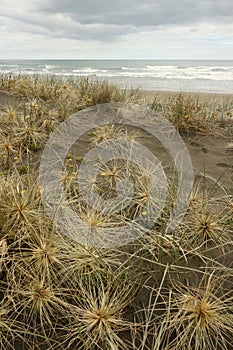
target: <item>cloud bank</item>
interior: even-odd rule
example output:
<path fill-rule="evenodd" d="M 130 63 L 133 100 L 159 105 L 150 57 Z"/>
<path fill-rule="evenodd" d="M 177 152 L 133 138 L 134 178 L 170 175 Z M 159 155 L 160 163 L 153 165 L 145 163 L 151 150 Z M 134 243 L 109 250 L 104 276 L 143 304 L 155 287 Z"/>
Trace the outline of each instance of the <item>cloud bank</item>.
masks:
<path fill-rule="evenodd" d="M 59 54 L 59 44 L 63 55 L 65 50 L 68 55 L 95 55 L 109 58 L 109 50 L 112 50 L 113 58 L 116 53 L 116 44 L 118 48 L 118 57 L 141 55 L 140 47 L 144 50 L 144 54 L 152 56 L 156 55 L 155 47 L 160 48 L 166 57 L 169 51 L 175 57 L 178 52 L 186 58 L 185 47 L 195 48 L 206 57 L 207 53 L 221 55 L 227 59 L 233 58 L 233 4 L 233 0 L 204 0 L 200 1 L 192 0 L 148 0 L 144 1 L 136 0 L 119 0 L 114 2 L 107 0 L 40 0 L 2 0 L 0 12 L 0 45 L 1 49 L 0 58 L 6 55 L 20 54 L 20 50 L 24 49 L 30 55 L 38 54 L 44 56 L 53 54 Z M 205 46 L 209 47 L 209 52 L 206 51 Z M 221 54 L 217 49 L 221 46 Z M 176 45 L 176 52 L 174 52 L 174 45 Z"/>

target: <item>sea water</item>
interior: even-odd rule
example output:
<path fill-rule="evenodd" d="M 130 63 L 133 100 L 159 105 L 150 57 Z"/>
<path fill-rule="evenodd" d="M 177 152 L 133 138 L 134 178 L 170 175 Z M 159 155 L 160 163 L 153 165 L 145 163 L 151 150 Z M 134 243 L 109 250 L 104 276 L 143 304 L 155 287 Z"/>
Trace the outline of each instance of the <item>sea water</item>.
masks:
<path fill-rule="evenodd" d="M 212 60 L 117 60 L 61 60 L 0 60 L 0 73 L 9 74 L 25 74 L 32 75 L 37 74 L 44 75 L 53 75 L 66 78 L 71 77 L 76 79 L 87 77 L 92 80 L 106 80 L 116 84 L 124 88 L 138 88 L 145 90 L 178 91 L 200 92 L 221 93 L 233 93 L 233 60 L 226 60 L 222 61 Z"/>

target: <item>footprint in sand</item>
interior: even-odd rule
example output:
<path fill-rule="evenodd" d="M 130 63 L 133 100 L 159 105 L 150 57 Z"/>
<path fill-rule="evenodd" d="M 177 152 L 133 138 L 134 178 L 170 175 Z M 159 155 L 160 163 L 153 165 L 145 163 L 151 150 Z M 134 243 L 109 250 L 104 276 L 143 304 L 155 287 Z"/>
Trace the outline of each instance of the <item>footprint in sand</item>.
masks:
<path fill-rule="evenodd" d="M 227 168 L 233 168 L 233 165 L 225 163 L 218 163 L 216 164 L 218 167 Z"/>
<path fill-rule="evenodd" d="M 208 153 L 208 152 L 207 148 L 203 147 L 202 146 L 201 151 L 204 153 Z"/>
<path fill-rule="evenodd" d="M 198 147 L 203 153 L 208 153 L 207 147 L 206 149 L 202 144 L 201 144 L 197 142 L 193 141 L 189 144 L 194 147 Z"/>

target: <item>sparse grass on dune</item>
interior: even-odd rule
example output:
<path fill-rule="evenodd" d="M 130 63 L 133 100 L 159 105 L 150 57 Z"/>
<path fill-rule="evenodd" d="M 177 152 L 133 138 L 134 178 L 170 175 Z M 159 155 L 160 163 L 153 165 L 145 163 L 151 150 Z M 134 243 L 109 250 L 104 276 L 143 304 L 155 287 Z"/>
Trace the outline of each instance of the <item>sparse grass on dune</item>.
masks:
<path fill-rule="evenodd" d="M 26 100 L 37 100 L 43 102 L 43 105 L 49 105 L 60 119 L 63 120 L 70 114 L 86 107 L 98 104 L 110 102 L 118 102 L 137 103 L 143 101 L 139 91 L 134 89 L 128 90 L 122 90 L 115 86 L 104 81 L 97 82 L 93 82 L 88 79 L 75 80 L 71 79 L 64 79 L 54 76 L 50 77 L 32 76 L 32 77 L 20 75 L 15 76 L 9 75 L 1 75 L 0 84 L 0 91 L 6 91 L 17 96 L 21 96 Z"/>
<path fill-rule="evenodd" d="M 197 132 L 203 134 L 212 134 L 219 133 L 219 127 L 225 129 L 232 120 L 233 112 L 233 102 L 229 97 L 229 100 L 225 99 L 221 100 L 214 97 L 205 98 L 201 99 L 198 95 L 187 93 L 178 93 L 165 96 L 156 96 L 152 102 L 150 102 L 150 107 L 156 112 L 169 119 L 180 131 L 193 132 Z"/>
<path fill-rule="evenodd" d="M 34 151 L 34 153 L 42 148 L 49 136 L 50 132 L 54 129 L 55 123 L 54 115 L 37 100 L 33 99 L 26 102 L 24 102 L 16 108 L 14 107 L 4 108 L 1 114 L 0 125 L 0 167 L 4 169 L 21 166 Z"/>
<path fill-rule="evenodd" d="M 58 230 L 44 212 L 40 189 L 37 183 L 38 166 L 42 149 L 54 128 L 72 113 L 93 105 L 108 102 L 122 102 L 146 104 L 138 90 L 122 90 L 105 82 L 92 82 L 87 79 L 77 80 L 50 77 L 5 75 L 0 77 L 0 89 L 18 98 L 19 103 L 1 107 L 0 120 L 0 350 L 34 349 L 63 350 L 83 349 L 88 350 L 232 350 L 233 333 L 232 280 L 233 200 L 229 175 L 230 187 L 225 189 L 220 180 L 212 181 L 212 187 L 205 186 L 205 181 L 195 183 L 186 214 L 181 224 L 171 233 L 166 233 L 166 227 L 177 196 L 175 177 L 167 180 L 168 194 L 159 218 L 143 235 L 133 242 L 123 246 L 105 249 L 75 242 Z M 94 207 L 85 202 L 79 187 L 79 174 L 84 155 L 79 152 L 79 145 L 74 145 L 67 155 L 62 174 L 63 187 L 68 203 L 84 222 L 77 227 L 77 233 L 87 233 L 97 240 L 102 228 L 108 227 L 110 234 L 119 233 L 120 227 L 126 225 L 139 216 L 146 218 L 148 208 L 159 205 L 151 194 L 149 177 L 154 173 L 152 168 L 141 169 L 131 159 L 125 160 L 114 159 L 100 166 L 94 184 L 86 175 L 82 180 L 87 187 L 94 186 L 99 196 L 114 203 L 114 207 L 102 213 L 100 202 L 92 203 Z M 204 102 L 189 94 L 179 94 L 155 99 L 151 107 L 158 113 L 166 117 L 180 130 L 192 133 L 214 133 L 228 130 L 232 117 L 232 103 L 222 104 Z M 139 141 L 143 138 L 141 130 L 132 131 L 121 126 L 103 125 L 85 135 L 87 151 L 110 139 L 113 146 L 119 137 L 128 141 Z M 130 180 L 133 190 L 133 196 L 125 207 L 130 193 L 126 191 L 121 198 L 116 188 L 119 179 Z M 101 164 L 101 158 L 92 163 L 95 168 Z M 230 160 L 231 152 L 230 146 L 227 155 Z"/>

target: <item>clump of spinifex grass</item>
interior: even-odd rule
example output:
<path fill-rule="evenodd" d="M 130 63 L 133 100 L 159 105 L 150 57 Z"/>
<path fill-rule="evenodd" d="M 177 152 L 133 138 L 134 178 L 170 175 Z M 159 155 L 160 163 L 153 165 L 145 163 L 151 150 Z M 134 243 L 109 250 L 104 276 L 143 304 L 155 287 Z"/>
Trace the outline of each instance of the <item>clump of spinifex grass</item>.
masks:
<path fill-rule="evenodd" d="M 1 202 L 0 209 L 1 222 L 0 223 L 1 232 L 7 235 L 11 239 L 27 236 L 29 232 L 40 225 L 43 217 L 43 213 L 41 205 L 40 191 L 35 181 L 27 175 L 23 178 L 17 172 L 10 175 L 0 177 L 1 184 L 0 193 Z"/>
<path fill-rule="evenodd" d="M 231 347 L 232 339 L 232 329 L 233 325 L 232 304 L 233 299 L 231 291 L 225 289 L 224 285 L 228 279 L 232 279 L 232 276 L 223 275 L 205 272 L 201 280 L 197 286 L 189 286 L 181 284 L 174 284 L 168 309 L 170 316 L 170 323 L 169 327 L 171 335 L 174 339 L 167 345 L 166 349 L 180 349 L 195 350 L 204 349 L 208 350 L 217 349 L 226 350 Z"/>
<path fill-rule="evenodd" d="M 231 196 L 223 195 L 214 195 L 213 189 L 208 191 L 205 189 L 202 190 L 196 189 L 191 196 L 190 205 L 185 217 L 185 218 L 177 230 L 177 238 L 180 237 L 180 244 L 188 254 L 197 254 L 199 257 L 211 259 L 223 256 L 228 256 L 232 249 L 232 221 L 231 200 Z M 213 185 L 217 186 L 217 183 Z"/>
<path fill-rule="evenodd" d="M 59 77 L 49 76 L 43 77 L 39 75 L 33 75 L 33 76 L 18 74 L 19 75 L 5 74 L 1 74 L 0 84 L 0 88 L 2 91 L 6 91 L 16 95 L 29 98 L 33 98 L 38 97 L 47 100 L 51 98 L 55 91 L 63 82 Z"/>
<path fill-rule="evenodd" d="M 181 131 L 204 133 L 212 133 L 216 132 L 216 129 L 220 127 L 227 127 L 229 121 L 232 120 L 233 110 L 232 100 L 225 99 L 225 103 L 213 97 L 211 97 L 204 99 L 194 94 L 182 93 L 177 94 L 173 94 L 169 96 L 156 96 L 151 105 L 151 108 L 168 119 Z"/>
<path fill-rule="evenodd" d="M 17 109 L 7 108 L 3 111 L 0 121 L 0 165 L 3 169 L 11 168 L 12 166 L 16 167 L 21 164 L 31 154 L 42 148 L 49 136 L 49 133 L 53 130 L 55 123 L 52 113 L 42 106 L 40 102 L 34 99 L 22 104 Z"/>
<path fill-rule="evenodd" d="M 225 223 L 222 219 L 217 213 L 212 213 L 204 204 L 201 208 L 196 208 L 191 212 L 187 215 L 185 224 L 182 226 L 185 226 L 185 234 L 190 243 L 190 246 L 197 247 L 205 244 L 212 243 L 217 247 L 223 245 L 227 242 L 227 237 L 229 232 Z"/>
<path fill-rule="evenodd" d="M 170 111 L 169 118 L 173 123 L 179 127 L 179 129 L 199 131 L 200 130 L 205 130 L 209 128 L 209 132 L 213 126 L 216 119 L 216 115 L 212 112 L 207 110 L 206 106 L 200 103 L 198 98 L 195 98 L 191 96 L 186 96 L 182 94 L 179 94 L 168 102 L 170 107 Z"/>
<path fill-rule="evenodd" d="M 120 274 L 104 271 L 96 273 L 92 273 L 79 278 L 77 282 L 77 293 L 71 303 L 69 323 L 66 328 L 67 334 L 65 341 L 68 348 L 72 348 L 72 343 L 80 349 L 125 349 L 127 348 L 120 336 L 120 332 L 129 329 L 130 323 L 124 317 L 125 310 L 132 300 L 134 288 L 127 278 L 127 274 L 121 273 Z"/>
<path fill-rule="evenodd" d="M 37 271 L 37 276 L 39 276 L 45 280 L 51 282 L 57 281 L 58 274 L 62 267 L 63 267 L 64 261 L 61 256 L 61 246 L 65 244 L 62 238 L 55 230 L 53 226 L 45 217 L 44 220 L 41 220 L 40 225 L 29 232 L 27 237 L 22 242 L 18 241 L 14 242 L 12 247 L 14 250 L 14 254 L 12 258 L 13 263 L 12 267 L 16 266 L 22 271 L 30 269 L 32 271 Z M 12 269 L 11 274 L 17 274 L 17 270 Z"/>
<path fill-rule="evenodd" d="M 67 304 L 61 299 L 62 291 L 55 289 L 57 288 L 53 284 L 42 277 L 35 274 L 37 270 L 32 270 L 27 268 L 24 277 L 21 270 L 21 276 L 22 280 L 17 279 L 15 288 L 12 293 L 15 300 L 15 307 L 17 315 L 25 324 L 37 326 L 44 330 L 49 327 L 53 328 L 56 324 L 56 317 L 65 316 Z"/>
<path fill-rule="evenodd" d="M 78 87 L 82 100 L 85 106 L 89 106 L 94 105 L 111 102 L 118 102 L 137 103 L 141 103 L 142 101 L 141 95 L 138 89 L 130 89 L 132 90 L 122 89 L 118 88 L 117 86 L 106 81 L 96 81 L 92 82 L 87 78 L 78 81 Z"/>

